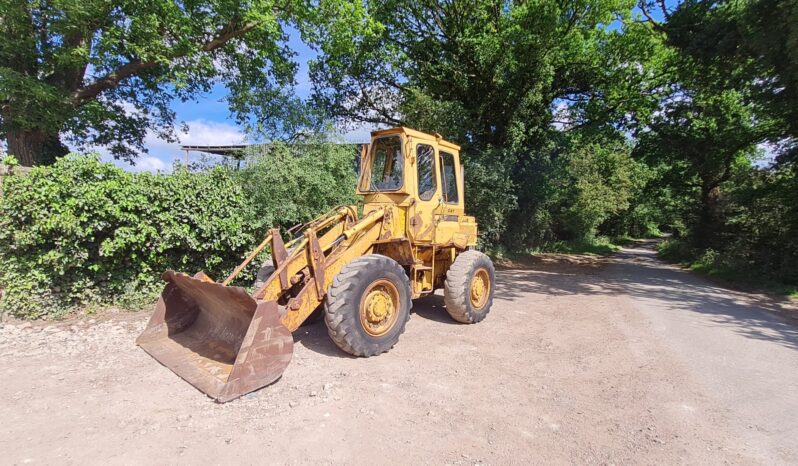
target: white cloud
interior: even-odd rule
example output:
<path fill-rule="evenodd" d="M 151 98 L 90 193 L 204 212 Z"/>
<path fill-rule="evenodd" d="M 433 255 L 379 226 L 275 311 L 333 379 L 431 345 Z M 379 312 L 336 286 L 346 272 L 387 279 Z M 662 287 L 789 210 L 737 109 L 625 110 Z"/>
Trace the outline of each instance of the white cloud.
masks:
<path fill-rule="evenodd" d="M 200 119 L 187 122 L 189 129 L 188 133 L 179 133 L 178 137 L 182 145 L 220 145 L 241 144 L 246 143 L 247 138 L 243 132 L 236 126 L 227 123 L 210 121 Z"/>
<path fill-rule="evenodd" d="M 556 99 L 553 103 L 552 115 L 553 117 L 552 126 L 558 131 L 566 131 L 573 123 L 570 113 L 570 108 L 566 100 L 560 99 Z"/>
<path fill-rule="evenodd" d="M 768 142 L 757 144 L 757 147 L 762 155 L 753 161 L 754 165 L 759 168 L 767 168 L 773 166 L 776 162 L 777 156 L 779 152 L 779 145 Z"/>
<path fill-rule="evenodd" d="M 366 143 L 370 141 L 371 137 L 371 132 L 381 129 L 379 126 L 368 123 L 362 123 L 361 125 L 350 130 L 342 134 L 341 136 L 346 142 L 355 143 Z"/>
<path fill-rule="evenodd" d="M 130 166 L 126 167 L 131 171 L 138 172 L 146 171 L 153 172 L 169 172 L 172 166 L 168 166 L 165 162 L 158 158 L 150 156 L 143 156 L 138 158 L 135 166 Z"/>
<path fill-rule="evenodd" d="M 188 132 L 182 132 L 182 127 L 176 126 L 175 130 L 178 140 L 177 142 L 168 142 L 161 139 L 153 132 L 149 131 L 144 140 L 144 144 L 149 153 L 141 155 L 135 161 L 135 165 L 113 158 L 106 148 L 99 147 L 92 149 L 101 154 L 102 160 L 110 162 L 128 171 L 137 172 L 147 171 L 152 172 L 170 172 L 173 164 L 176 160 L 185 161 L 185 153 L 180 149 L 181 145 L 229 145 L 242 144 L 246 142 L 246 135 L 237 127 L 228 123 L 208 121 L 203 119 L 187 121 Z M 195 152 L 189 157 L 193 160 L 199 157 Z"/>
<path fill-rule="evenodd" d="M 183 164 L 186 154 L 180 147 L 184 145 L 230 145 L 247 144 L 246 134 L 239 128 L 232 124 L 201 119 L 186 121 L 188 132 L 183 132 L 181 127 L 174 127 L 178 142 L 168 142 L 161 139 L 153 132 L 149 131 L 144 140 L 144 145 L 148 150 L 148 154 L 143 154 L 136 159 L 134 165 L 113 158 L 106 148 L 100 147 L 92 149 L 101 154 L 102 160 L 113 163 L 126 170 L 133 172 L 171 172 L 173 164 L 177 161 Z M 373 124 L 364 123 L 339 134 L 344 141 L 354 143 L 365 143 L 370 141 L 371 132 L 382 128 Z M 190 152 L 190 160 L 195 161 L 202 156 L 197 152 Z"/>

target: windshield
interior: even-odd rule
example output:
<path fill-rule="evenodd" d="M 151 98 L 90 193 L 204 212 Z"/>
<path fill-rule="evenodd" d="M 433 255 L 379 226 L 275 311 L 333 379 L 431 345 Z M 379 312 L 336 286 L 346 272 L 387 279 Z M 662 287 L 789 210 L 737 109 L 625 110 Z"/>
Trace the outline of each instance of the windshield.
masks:
<path fill-rule="evenodd" d="M 361 184 L 361 190 L 374 192 L 379 191 L 394 191 L 400 189 L 403 184 L 403 159 L 401 139 L 399 136 L 390 136 L 377 139 L 372 145 L 370 157 L 370 163 L 365 167 L 368 171 L 363 174 L 363 178 Z"/>

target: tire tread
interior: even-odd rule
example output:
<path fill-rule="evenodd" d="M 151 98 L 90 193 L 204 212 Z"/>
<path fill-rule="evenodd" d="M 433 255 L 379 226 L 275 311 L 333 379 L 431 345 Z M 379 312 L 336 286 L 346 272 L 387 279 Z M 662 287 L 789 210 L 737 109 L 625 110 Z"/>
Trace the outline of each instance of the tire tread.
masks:
<path fill-rule="evenodd" d="M 390 270 L 400 277 L 401 283 L 396 284 L 407 289 L 408 310 L 406 318 L 396 323 L 400 328 L 396 338 L 404 332 L 406 323 L 409 318 L 412 302 L 409 298 L 410 294 L 410 282 L 404 270 L 397 262 L 386 256 L 372 254 L 359 257 L 350 262 L 336 275 L 327 293 L 325 308 L 325 319 L 330 337 L 337 346 L 344 351 L 355 356 L 368 357 L 380 354 L 390 349 L 395 345 L 396 340 L 384 347 L 366 340 L 352 327 L 359 324 L 358 315 L 361 296 L 355 292 L 359 281 L 364 280 L 367 271 L 377 268 L 381 270 Z"/>
<path fill-rule="evenodd" d="M 447 312 L 455 321 L 466 324 L 476 323 L 484 319 L 489 312 L 493 297 L 494 277 L 495 272 L 491 261 L 485 254 L 475 250 L 467 250 L 457 256 L 447 272 L 444 289 L 444 300 Z M 481 261 L 487 263 L 491 280 L 491 288 L 485 311 L 480 313 L 474 312 L 469 306 L 469 286 L 471 277 Z"/>

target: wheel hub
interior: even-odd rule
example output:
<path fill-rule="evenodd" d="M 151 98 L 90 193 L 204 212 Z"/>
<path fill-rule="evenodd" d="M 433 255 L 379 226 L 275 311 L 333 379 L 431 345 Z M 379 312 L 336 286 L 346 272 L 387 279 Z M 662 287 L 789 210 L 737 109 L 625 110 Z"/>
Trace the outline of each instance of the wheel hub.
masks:
<path fill-rule="evenodd" d="M 389 280 L 377 280 L 370 285 L 366 290 L 360 306 L 360 320 L 364 330 L 369 334 L 373 336 L 380 336 L 388 332 L 394 325 L 397 319 L 399 306 L 399 296 L 398 291 L 394 285 Z"/>
<path fill-rule="evenodd" d="M 474 275 L 471 283 L 470 292 L 470 299 L 472 306 L 476 309 L 480 309 L 486 304 L 490 289 L 490 279 L 486 269 L 479 269 Z"/>
<path fill-rule="evenodd" d="M 380 322 L 392 312 L 393 303 L 389 295 L 383 291 L 373 291 L 367 299 L 367 317 L 369 322 L 376 323 Z"/>

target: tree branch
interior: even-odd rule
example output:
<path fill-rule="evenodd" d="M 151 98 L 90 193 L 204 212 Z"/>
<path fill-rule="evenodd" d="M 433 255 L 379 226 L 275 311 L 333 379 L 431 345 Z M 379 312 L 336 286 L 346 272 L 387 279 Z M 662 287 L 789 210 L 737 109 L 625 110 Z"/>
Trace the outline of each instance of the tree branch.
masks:
<path fill-rule="evenodd" d="M 88 85 L 72 93 L 71 99 L 74 104 L 79 106 L 96 97 L 101 93 L 107 90 L 112 89 L 119 85 L 123 80 L 147 70 L 157 67 L 161 62 L 151 60 L 147 61 L 135 59 L 100 78 Z M 223 27 L 215 37 L 201 46 L 200 50 L 204 52 L 211 52 L 223 46 L 230 41 L 245 34 L 258 26 L 259 22 L 251 21 L 239 26 L 237 20 L 233 20 Z M 184 56 L 185 52 L 178 53 L 174 52 L 166 57 L 172 59 Z"/>
<path fill-rule="evenodd" d="M 655 30 L 659 32 L 666 32 L 665 28 L 663 27 L 661 23 L 654 19 L 649 12 L 646 4 L 645 0 L 639 0 L 638 6 L 645 17 Z M 668 14 L 665 12 L 666 16 Z"/>

